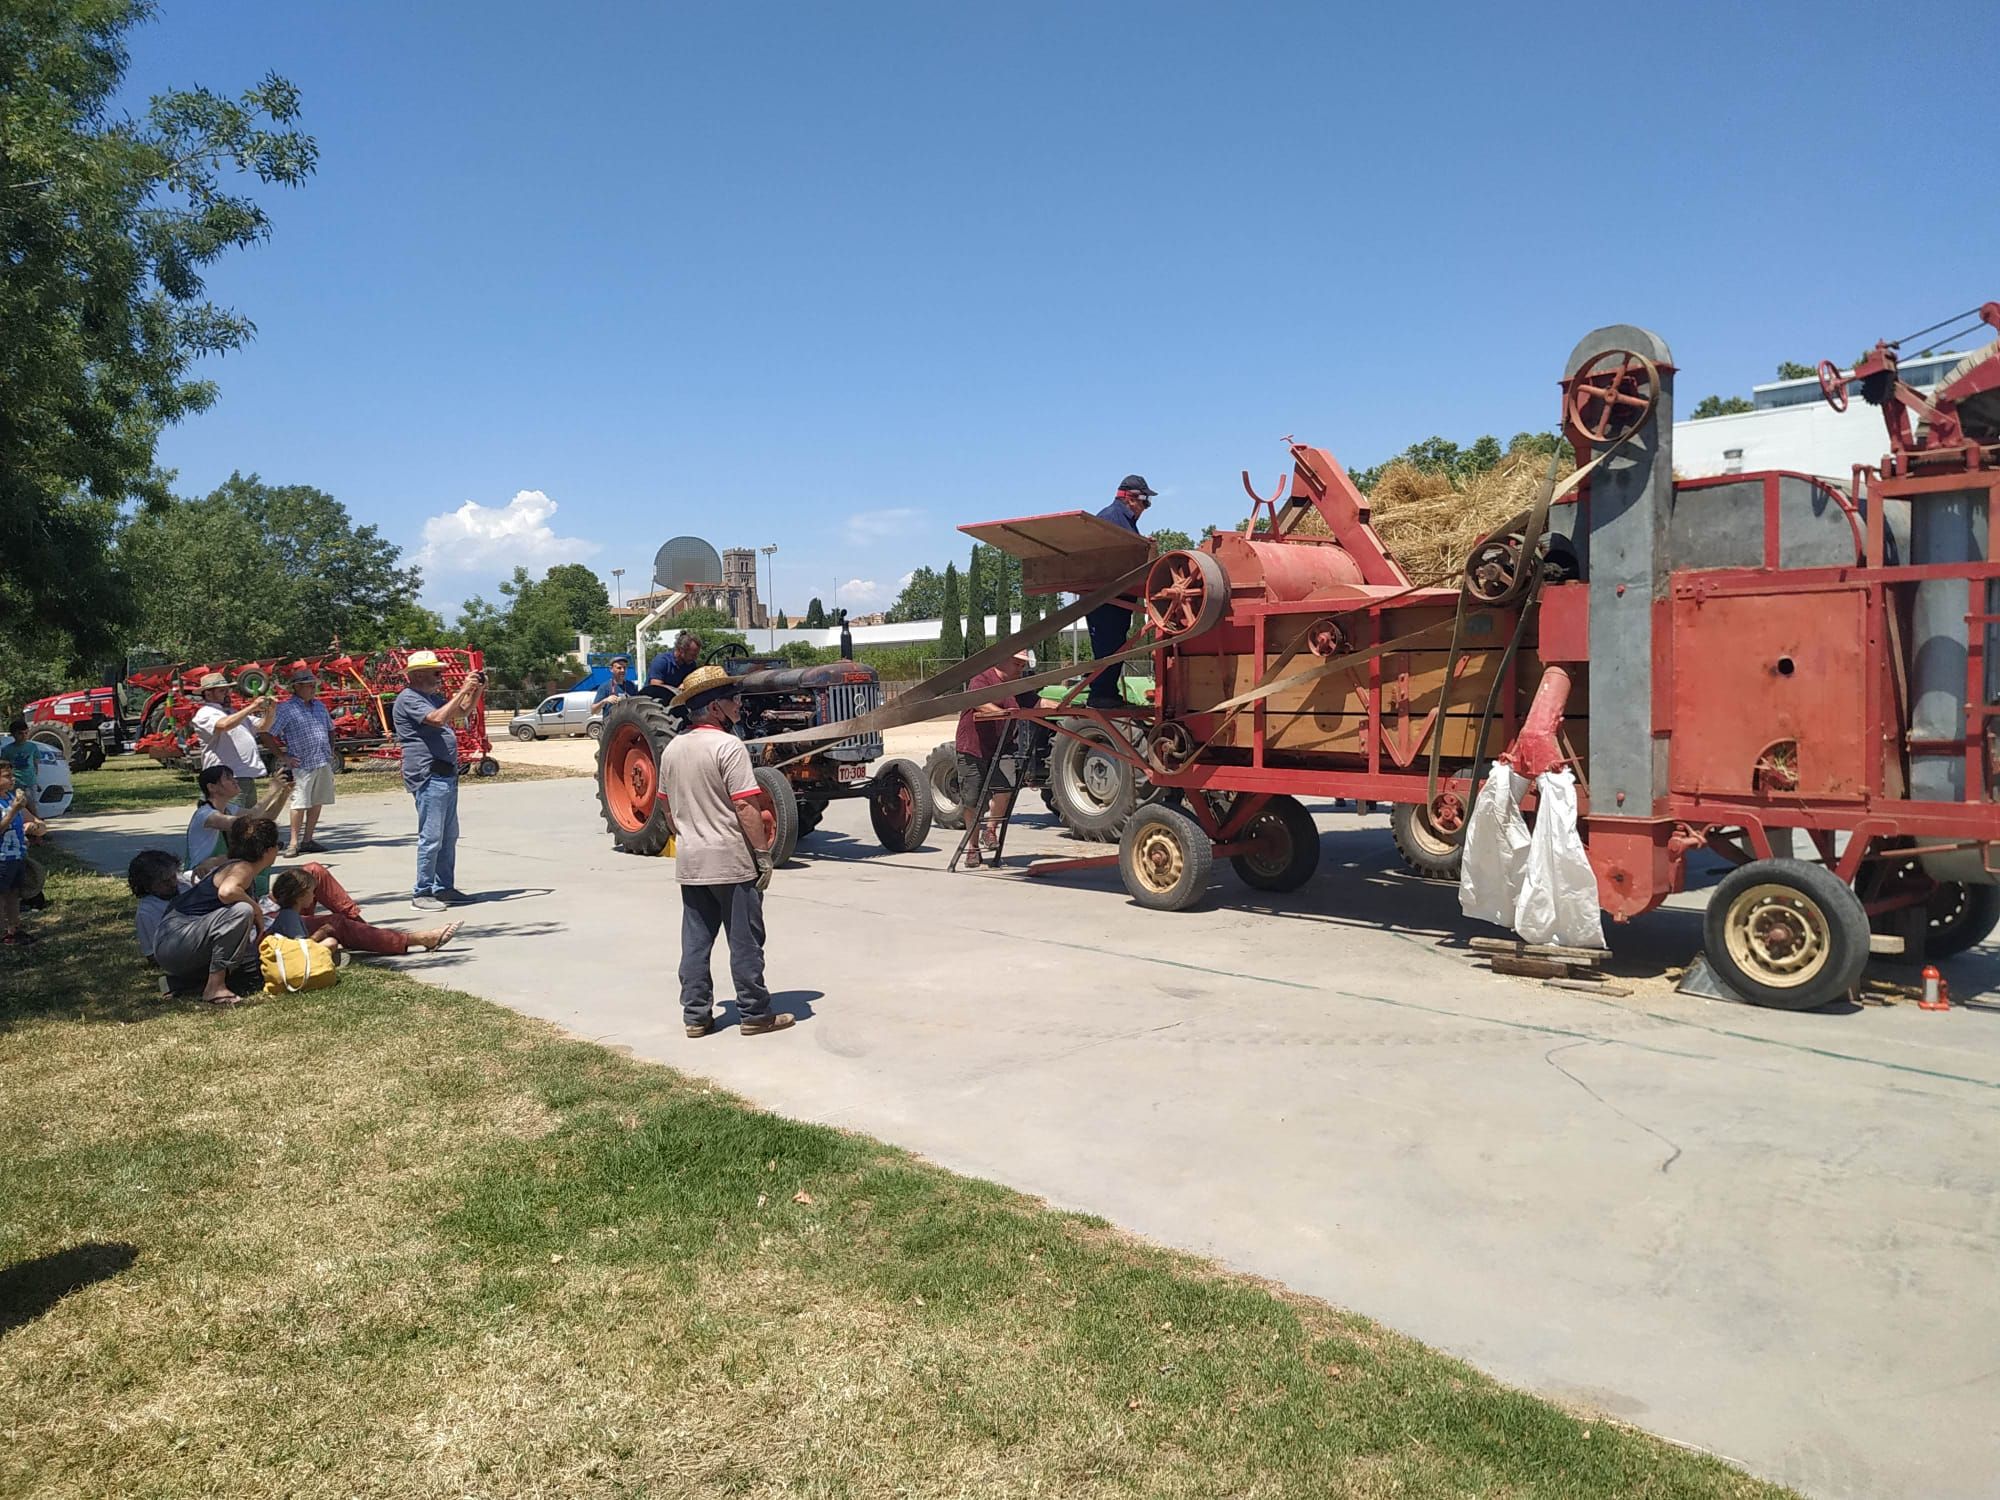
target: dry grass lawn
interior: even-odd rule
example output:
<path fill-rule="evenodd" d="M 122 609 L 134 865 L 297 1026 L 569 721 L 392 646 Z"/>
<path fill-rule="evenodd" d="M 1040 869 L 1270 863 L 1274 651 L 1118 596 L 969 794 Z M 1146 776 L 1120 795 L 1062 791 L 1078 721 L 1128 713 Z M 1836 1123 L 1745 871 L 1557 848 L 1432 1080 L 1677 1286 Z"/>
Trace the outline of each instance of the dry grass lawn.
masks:
<path fill-rule="evenodd" d="M 76 796 L 70 815 L 146 810 L 153 807 L 186 805 L 191 808 L 197 797 L 195 770 L 164 767 L 146 756 L 130 754 L 111 758 L 98 770 L 73 774 Z M 386 760 L 355 761 L 348 773 L 337 778 L 337 797 L 404 791 L 397 762 Z M 520 781 L 563 778 L 591 774 L 588 770 L 502 759 L 498 773 L 492 777 L 465 776 L 463 785 L 471 789 Z"/>
<path fill-rule="evenodd" d="M 127 899 L 115 881 L 61 869 L 39 947 L 0 962 L 0 1494 L 11 1496 L 953 1496 L 1012 1497 L 1761 1496 L 1781 1493 L 1716 1462 L 1521 1394 L 1358 1317 L 1245 1280 L 856 1137 L 759 1113 L 706 1086 L 384 968 L 348 970 L 338 989 L 232 1011 L 156 1002 L 130 949 Z"/>

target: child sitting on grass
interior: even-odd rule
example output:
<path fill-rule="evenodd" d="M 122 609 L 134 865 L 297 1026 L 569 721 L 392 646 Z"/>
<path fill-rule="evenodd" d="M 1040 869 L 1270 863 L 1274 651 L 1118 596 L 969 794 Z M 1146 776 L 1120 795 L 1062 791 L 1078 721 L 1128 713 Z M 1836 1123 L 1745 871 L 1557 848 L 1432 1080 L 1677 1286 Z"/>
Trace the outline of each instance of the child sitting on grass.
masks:
<path fill-rule="evenodd" d="M 29 946 L 37 939 L 19 928 L 22 893 L 29 883 L 29 868 L 26 854 L 28 833 L 45 831 L 45 825 L 29 811 L 29 792 L 16 786 L 13 763 L 0 759 L 0 946 Z"/>
<path fill-rule="evenodd" d="M 160 919 L 171 901 L 194 884 L 196 876 L 182 870 L 180 860 L 169 852 L 157 849 L 145 849 L 136 854 L 128 866 L 128 886 L 138 899 L 135 914 L 135 938 L 141 955 L 151 964 L 156 964 L 155 941 Z"/>
<path fill-rule="evenodd" d="M 289 938 L 310 938 L 354 951 L 380 955 L 401 956 L 414 948 L 432 952 L 450 940 L 462 925 L 455 922 L 437 928 L 408 932 L 371 925 L 362 919 L 359 907 L 324 865 L 311 862 L 280 873 L 273 882 L 270 896 L 278 909 L 267 930 Z M 326 912 L 316 910 L 323 902 Z"/>

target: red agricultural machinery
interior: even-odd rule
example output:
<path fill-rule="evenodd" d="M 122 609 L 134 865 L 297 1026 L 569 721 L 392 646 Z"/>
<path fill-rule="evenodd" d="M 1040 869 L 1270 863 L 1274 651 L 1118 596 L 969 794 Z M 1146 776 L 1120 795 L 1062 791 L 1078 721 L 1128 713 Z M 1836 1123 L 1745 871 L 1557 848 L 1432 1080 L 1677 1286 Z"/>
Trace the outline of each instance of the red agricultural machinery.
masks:
<path fill-rule="evenodd" d="M 2000 816 L 1993 738 L 2000 697 L 2000 493 L 2000 343 L 1981 349 L 1925 397 L 1897 377 L 1897 344 L 1881 343 L 1852 371 L 1821 367 L 1827 401 L 1843 408 L 1852 390 L 1885 414 L 1889 452 L 1845 487 L 1802 473 L 1760 472 L 1676 481 L 1671 462 L 1673 359 L 1664 341 L 1639 327 L 1613 326 L 1578 343 L 1562 378 L 1562 425 L 1580 468 L 1478 544 L 1451 578 L 1411 579 L 1370 526 L 1370 502 L 1326 450 L 1292 443 L 1290 495 L 1258 500 L 1246 528 L 1152 560 L 1145 541 L 1078 512 L 972 525 L 963 530 L 1021 558 L 1028 592 L 1135 597 L 1158 688 L 1146 708 L 1038 707 L 1011 711 L 1067 735 L 1095 722 L 1099 739 L 1180 800 L 1139 808 L 1113 856 L 1039 863 L 1034 874 L 1115 862 L 1139 903 L 1173 910 L 1201 900 L 1218 854 L 1259 890 L 1292 890 L 1314 873 L 1320 842 L 1300 797 L 1392 802 L 1398 846 L 1427 873 L 1452 876 L 1474 792 L 1498 755 L 1526 776 L 1565 765 L 1577 773 L 1581 832 L 1602 908 L 1622 923 L 1684 888 L 1688 853 L 1707 848 L 1735 866 L 1712 892 L 1704 924 L 1709 963 L 1744 999 L 1792 1009 L 1819 1006 L 1852 990 L 1873 946 L 1917 961 L 1969 948 L 2000 923 Z M 2000 331 L 2000 303 L 1965 315 Z M 1792 858 L 1795 835 L 1816 857 Z"/>
<path fill-rule="evenodd" d="M 230 680 L 232 709 L 268 691 L 283 699 L 288 675 L 301 661 L 321 680 L 320 698 L 332 716 L 336 751 L 343 758 L 398 755 L 389 721 L 390 704 L 406 682 L 403 665 L 410 652 L 402 648 L 374 654 L 341 653 L 337 645 L 328 655 L 236 662 L 131 665 L 117 685 L 49 697 L 25 706 L 31 736 L 62 748 L 75 770 L 95 769 L 109 753 L 128 747 L 171 765 L 199 755 L 189 723 L 201 702 L 196 683 L 209 672 L 220 672 Z M 461 752 L 482 776 L 498 772 L 484 724 L 483 697 L 459 735 Z M 440 647 L 446 691 L 455 691 L 467 673 L 483 665 L 480 651 Z"/>

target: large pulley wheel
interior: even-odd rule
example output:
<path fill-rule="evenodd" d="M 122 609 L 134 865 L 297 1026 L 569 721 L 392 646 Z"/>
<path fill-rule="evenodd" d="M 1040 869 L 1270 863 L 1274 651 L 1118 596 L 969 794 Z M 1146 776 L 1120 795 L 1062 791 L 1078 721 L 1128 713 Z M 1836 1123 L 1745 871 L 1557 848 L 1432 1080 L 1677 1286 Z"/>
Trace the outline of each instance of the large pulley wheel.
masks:
<path fill-rule="evenodd" d="M 1519 593 L 1523 579 L 1522 555 L 1525 547 L 1525 537 L 1517 531 L 1503 529 L 1480 541 L 1469 554 L 1465 568 L 1465 588 L 1473 598 L 1487 604 L 1505 603 Z"/>
<path fill-rule="evenodd" d="M 1859 896 L 1823 866 L 1793 859 L 1755 860 L 1729 873 L 1715 888 L 1703 919 L 1706 956 L 1722 978 L 1754 1004 L 1803 1011 L 1825 1005 L 1848 995 L 1858 982 L 1869 955 L 1870 923 Z"/>
<path fill-rule="evenodd" d="M 597 748 L 597 775 L 600 809 L 615 846 L 623 852 L 655 856 L 665 852 L 670 833 L 664 804 L 658 795 L 659 758 L 676 731 L 665 707 L 652 698 L 637 695 L 620 698 L 607 709 Z"/>
<path fill-rule="evenodd" d="M 1619 442 L 1637 430 L 1651 414 L 1658 399 L 1660 379 L 1656 362 L 1632 350 L 1612 349 L 1592 357 L 1571 377 L 1565 399 L 1565 416 L 1572 429 L 1598 448 Z"/>
<path fill-rule="evenodd" d="M 1226 574 L 1215 557 L 1206 552 L 1173 551 L 1155 560 L 1146 580 L 1144 600 L 1148 621 L 1161 636 L 1188 637 L 1199 635 L 1217 625 L 1228 611 L 1229 587 Z"/>

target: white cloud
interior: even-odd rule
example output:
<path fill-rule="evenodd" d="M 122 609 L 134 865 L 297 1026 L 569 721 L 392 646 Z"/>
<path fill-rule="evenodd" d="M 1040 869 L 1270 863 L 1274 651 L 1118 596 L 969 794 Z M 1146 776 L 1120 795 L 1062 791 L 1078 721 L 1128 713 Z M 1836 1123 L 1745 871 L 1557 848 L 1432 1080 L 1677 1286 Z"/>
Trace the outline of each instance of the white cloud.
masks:
<path fill-rule="evenodd" d="M 559 536 L 549 524 L 559 505 L 540 490 L 521 490 L 505 506 L 488 507 L 469 500 L 455 510 L 428 518 L 423 525 L 423 543 L 415 560 L 426 569 L 453 572 L 489 571 L 518 564 L 533 567 L 583 560 L 601 550 L 600 544 L 580 538 Z"/>
<path fill-rule="evenodd" d="M 914 508 L 898 507 L 856 513 L 847 518 L 846 535 L 850 545 L 863 546 L 908 534 L 913 530 L 922 513 Z"/>
<path fill-rule="evenodd" d="M 851 579 L 837 587 L 834 602 L 839 605 L 865 607 L 884 602 L 888 592 L 874 580 Z"/>

